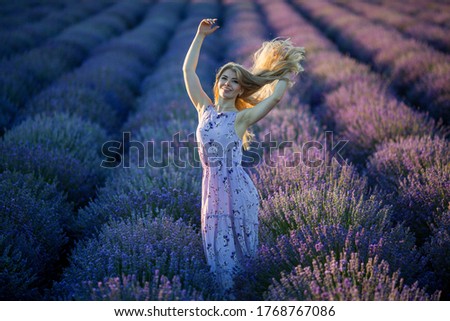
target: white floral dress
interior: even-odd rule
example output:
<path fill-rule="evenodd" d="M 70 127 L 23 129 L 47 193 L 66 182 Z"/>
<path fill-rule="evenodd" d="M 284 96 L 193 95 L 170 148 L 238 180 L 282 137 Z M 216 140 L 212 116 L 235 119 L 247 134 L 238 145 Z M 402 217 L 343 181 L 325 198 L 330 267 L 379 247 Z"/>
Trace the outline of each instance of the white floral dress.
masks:
<path fill-rule="evenodd" d="M 199 154 L 203 170 L 202 175 L 202 196 L 201 223 L 203 244 L 207 261 L 219 284 L 224 291 L 233 288 L 233 274 L 240 268 L 244 258 L 251 258 L 256 255 L 258 243 L 258 221 L 259 199 L 256 187 L 241 165 L 242 157 L 242 141 L 235 132 L 235 120 L 238 112 L 217 112 L 214 106 L 210 105 L 203 110 L 196 133 L 199 149 Z"/>

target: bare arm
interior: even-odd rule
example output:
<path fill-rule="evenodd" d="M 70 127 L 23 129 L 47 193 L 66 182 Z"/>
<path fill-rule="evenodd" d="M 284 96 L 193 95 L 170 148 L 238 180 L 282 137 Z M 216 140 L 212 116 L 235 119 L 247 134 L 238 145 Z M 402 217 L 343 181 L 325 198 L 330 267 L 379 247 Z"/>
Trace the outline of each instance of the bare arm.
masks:
<path fill-rule="evenodd" d="M 284 79 L 280 79 L 275 87 L 274 91 L 272 95 L 263 100 L 252 108 L 246 109 L 241 111 L 243 120 L 246 126 L 248 127 L 252 125 L 257 122 L 268 114 L 280 101 L 284 95 L 287 89 L 288 85 L 288 81 Z"/>
<path fill-rule="evenodd" d="M 192 42 L 184 61 L 183 68 L 183 72 L 186 89 L 191 100 L 197 110 L 199 110 L 203 105 L 211 104 L 211 100 L 204 91 L 202 87 L 198 76 L 196 72 L 201 47 L 204 40 L 207 35 L 211 34 L 219 28 L 219 26 L 213 26 L 213 25 L 217 19 L 203 19 L 200 23 L 198 30 Z"/>

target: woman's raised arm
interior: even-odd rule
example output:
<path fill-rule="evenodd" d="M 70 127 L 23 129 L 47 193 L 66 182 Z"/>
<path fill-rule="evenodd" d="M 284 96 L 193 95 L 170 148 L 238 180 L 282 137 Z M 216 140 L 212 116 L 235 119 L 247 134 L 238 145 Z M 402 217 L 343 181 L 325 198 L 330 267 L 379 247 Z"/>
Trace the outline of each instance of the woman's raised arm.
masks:
<path fill-rule="evenodd" d="M 251 126 L 267 115 L 280 101 L 284 95 L 289 85 L 287 78 L 283 78 L 278 81 L 272 94 L 257 104 L 252 108 L 246 109 L 242 111 L 242 117 L 247 127 Z"/>
<path fill-rule="evenodd" d="M 213 26 L 218 19 L 203 19 L 200 23 L 198 29 L 185 58 L 183 66 L 183 72 L 186 89 L 191 100 L 198 111 L 203 105 L 212 104 L 211 100 L 204 91 L 196 72 L 200 51 L 203 41 L 207 35 L 209 35 L 216 31 L 220 26 Z"/>

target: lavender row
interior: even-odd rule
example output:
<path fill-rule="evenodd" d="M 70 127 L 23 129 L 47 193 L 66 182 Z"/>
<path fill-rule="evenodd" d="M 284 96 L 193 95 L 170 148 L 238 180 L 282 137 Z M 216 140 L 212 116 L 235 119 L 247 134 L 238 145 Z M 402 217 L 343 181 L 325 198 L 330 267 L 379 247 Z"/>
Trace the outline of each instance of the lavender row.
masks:
<path fill-rule="evenodd" d="M 26 121 L 34 114 L 53 116 L 68 112 L 72 118 L 83 117 L 84 121 L 97 123 L 108 129 L 111 134 L 119 136 L 114 131 L 119 127 L 135 98 L 135 94 L 145 72 L 152 64 L 164 44 L 164 38 L 158 46 L 155 42 L 154 47 L 147 45 L 153 38 L 155 28 L 160 27 L 160 34 L 165 28 L 168 37 L 183 4 L 176 6 L 170 3 L 163 3 L 150 7 L 144 21 L 136 28 L 120 37 L 116 38 L 97 49 L 91 58 L 85 61 L 82 66 L 73 72 L 64 76 L 51 87 L 37 96 L 28 104 L 23 116 Z M 100 154 L 101 145 L 108 141 L 106 134 L 100 139 L 89 146 L 97 146 L 93 149 Z M 172 12 L 173 16 L 166 21 L 175 21 L 168 23 L 155 19 L 165 12 Z M 90 165 L 95 168 L 108 172 L 105 168 L 100 167 L 101 159 L 98 160 Z M 20 124 L 7 133 L 8 137 L 16 138 L 14 131 Z M 61 122 L 61 126 L 68 126 L 68 120 Z M 93 135 L 92 130 L 82 136 Z M 55 139 L 50 139 L 49 143 L 55 143 Z M 29 140 L 27 144 L 33 144 Z M 122 117 L 119 116 L 122 111 Z"/>
<path fill-rule="evenodd" d="M 450 8 L 448 4 L 441 1 L 436 1 L 432 2 L 425 0 L 410 0 L 406 1 L 394 0 L 395 1 L 387 0 L 368 0 L 368 2 L 372 2 L 382 5 L 398 12 L 410 15 L 425 22 L 430 22 L 435 24 L 446 28 L 450 28 Z"/>
<path fill-rule="evenodd" d="M 102 185 L 106 172 L 97 166 L 101 160 L 99 151 L 92 147 L 100 144 L 107 138 L 106 133 L 100 127 L 77 118 L 62 114 L 49 117 L 41 117 L 31 118 L 7 132 L 0 142 L 0 167 L 2 186 L 0 214 L 1 228 L 5 236 L 1 238 L 2 266 L 1 270 L 2 280 L 1 295 L 2 299 L 33 300 L 40 299 L 59 271 L 65 255 L 75 235 L 75 208 L 87 203 L 90 198 L 94 196 L 96 185 Z M 7 193 L 12 193 L 10 198 Z"/>
<path fill-rule="evenodd" d="M 392 84 L 413 103 L 418 105 L 436 118 L 442 118 L 446 123 L 450 119 L 449 106 L 450 102 L 447 96 L 449 80 L 450 60 L 447 56 L 413 40 L 407 40 L 398 32 L 370 22 L 326 1 L 320 1 L 310 2 L 299 0 L 295 2 L 302 13 L 326 30 L 337 42 L 339 47 L 350 52 L 357 58 L 372 64 L 378 70 L 389 75 L 392 80 Z"/>
<path fill-rule="evenodd" d="M 265 25 L 262 21 L 260 14 L 257 12 L 257 8 L 255 4 L 251 2 L 242 2 L 235 0 L 228 0 L 224 2 L 225 7 L 224 18 L 223 18 L 226 23 L 222 31 L 224 39 L 227 44 L 225 55 L 226 60 L 233 60 L 238 62 L 247 67 L 250 67 L 252 60 L 252 54 L 261 46 L 262 42 L 267 40 L 268 31 Z"/>
<path fill-rule="evenodd" d="M 87 203 L 95 194 L 95 188 L 103 183 L 107 172 L 99 166 L 101 162 L 100 147 L 107 139 L 107 133 L 97 125 L 73 115 L 57 113 L 50 115 L 38 115 L 34 117 L 30 116 L 23 122 L 15 126 L 5 134 L 1 141 L 2 171 L 8 169 L 33 174 L 36 180 L 41 179 L 54 184 L 56 188 L 67 195 L 67 201 L 77 208 Z M 72 243 L 76 233 L 75 226 L 77 225 L 73 215 L 68 212 L 69 218 L 65 223 L 64 231 Z M 47 102 L 53 103 L 53 107 L 56 111 L 65 102 L 57 101 L 58 97 L 49 95 Z M 20 295 L 32 295 L 33 291 L 27 286 Z M 46 279 L 38 275 L 37 286 L 43 286 L 41 282 Z M 38 295 L 41 289 L 36 288 L 33 295 Z M 83 101 L 72 102 L 72 104 L 77 103 L 83 107 Z M 7 230 L 17 230 L 12 225 Z M 28 255 L 23 253 L 25 261 Z M 42 261 L 36 261 L 37 265 Z M 33 282 L 30 286 L 36 286 Z M 65 243 L 61 243 L 63 247 Z"/>
<path fill-rule="evenodd" d="M 450 237 L 432 232 L 428 242 L 438 245 L 430 257 L 422 248 L 417 248 L 415 234 L 403 223 L 392 224 L 396 214 L 383 192 L 371 189 L 366 177 L 362 177 L 350 166 L 341 167 L 337 166 L 309 169 L 300 167 L 287 170 L 281 165 L 276 169 L 272 168 L 259 171 L 258 188 L 267 195 L 262 201 L 262 208 L 260 213 L 261 235 L 263 242 L 258 261 L 249 265 L 248 274 L 243 274 L 242 278 L 250 280 L 239 291 L 241 297 L 248 300 L 275 299 L 275 296 L 264 296 L 271 283 L 286 291 L 290 291 L 290 287 L 283 283 L 281 288 L 276 283 L 282 282 L 283 276 L 301 267 L 312 269 L 318 267 L 317 273 L 327 268 L 323 266 L 325 258 L 339 260 L 342 254 L 358 253 L 361 257 L 361 262 L 367 263 L 373 260 L 382 260 L 387 268 L 385 275 L 397 279 L 399 289 L 416 288 L 420 292 L 420 296 L 409 298 L 416 300 L 430 298 L 425 290 L 436 300 L 439 296 L 439 290 L 447 290 L 445 276 L 449 272 L 444 263 L 445 253 L 448 247 Z M 379 290 L 390 292 L 387 284 L 380 288 L 363 291 L 361 285 L 369 281 L 370 275 L 366 275 L 361 280 L 349 279 L 346 286 L 338 296 L 329 296 L 330 289 L 317 289 L 313 296 L 305 298 L 302 294 L 307 293 L 315 283 L 313 279 L 297 288 L 295 299 L 325 300 L 348 300 L 354 294 L 362 300 L 382 299 L 377 294 Z M 384 300 L 405 300 L 406 298 L 383 297 Z M 336 278 L 348 277 L 337 272 Z M 289 298 L 280 296 L 281 301 Z"/>
<path fill-rule="evenodd" d="M 324 179 L 320 179 L 322 170 L 324 176 L 327 172 L 320 168 L 314 170 L 302 172 L 292 169 L 288 171 L 284 170 L 285 178 L 277 179 L 280 169 L 268 169 L 260 170 L 260 179 L 259 186 L 267 199 L 263 203 L 263 213 L 262 217 L 264 235 L 270 236 L 266 244 L 273 244 L 274 240 L 281 235 L 300 229 L 304 226 L 312 228 L 317 221 L 328 226 L 335 224 L 347 229 L 351 229 L 360 226 L 371 228 L 377 226 L 389 236 L 390 232 L 389 222 L 395 213 L 387 209 L 390 204 L 383 202 L 383 193 L 370 192 L 366 180 L 358 181 L 358 176 L 349 165 L 340 169 L 335 169 L 334 174 Z M 350 60 L 339 56 L 335 47 L 305 21 L 300 18 L 291 7 L 280 2 L 261 1 L 263 12 L 267 14 L 267 20 L 274 30 L 281 36 L 293 35 L 293 41 L 304 44 L 309 54 L 306 68 L 307 78 L 302 84 L 306 88 L 300 88 L 300 99 L 320 103 L 319 96 L 325 94 L 325 98 L 336 88 L 344 86 L 350 82 L 357 83 L 366 78 L 375 82 L 381 83 L 381 79 L 377 79 L 376 75 L 369 75 L 368 69 Z M 383 258 L 396 270 L 410 261 L 407 257 L 396 262 L 392 256 Z M 407 278 L 409 283 L 415 282 L 414 275 L 421 268 L 417 268 L 415 273 L 413 268 L 407 273 L 403 268 L 401 278 Z M 382 218 L 383 207 L 388 218 L 380 225 L 370 221 L 370 218 Z M 410 239 L 408 251 L 414 249 L 414 238 L 412 234 L 404 231 L 406 239 Z M 428 284 L 434 281 L 422 276 L 421 285 Z M 333 209 L 327 208 L 326 204 L 333 204 Z M 355 195 L 354 206 L 349 204 Z M 322 197 L 326 195 L 330 197 L 326 202 Z M 338 259 L 339 253 L 334 252 L 335 258 Z M 354 74 L 364 75 L 360 78 L 354 76 Z M 343 204 L 349 205 L 352 209 L 346 208 Z M 340 75 L 334 76 L 339 71 L 343 71 Z M 342 62 L 348 68 L 342 68 Z M 358 283 L 352 285 L 358 288 Z M 295 265 L 289 267 L 294 270 Z M 331 70 L 334 66 L 340 66 Z M 412 111 L 406 107 L 406 111 Z M 341 295 L 351 294 L 348 292 Z M 260 280 L 256 283 L 264 282 Z"/>
<path fill-rule="evenodd" d="M 119 168 L 110 169 L 114 174 L 109 177 L 105 186 L 99 190 L 98 198 L 79 211 L 79 229 L 85 238 L 75 249 L 70 259 L 71 264 L 66 268 L 62 280 L 54 288 L 54 295 L 64 298 L 114 300 L 118 295 L 121 299 L 186 300 L 214 296 L 214 290 L 208 282 L 209 274 L 201 247 L 199 230 L 200 194 L 200 173 L 198 169 L 180 171 L 176 166 L 157 168 L 149 166 L 140 169 L 135 162 L 126 168 L 123 162 Z M 136 108 L 130 114 L 130 121 L 123 126 L 124 130 L 130 132 L 137 141 L 159 140 L 170 139 L 171 134 L 186 127 L 189 122 L 183 123 L 183 115 L 193 113 L 185 109 L 194 107 L 187 104 L 185 91 L 177 90 L 180 85 L 172 79 L 180 77 L 182 60 L 201 18 L 218 15 L 219 6 L 215 4 L 192 1 L 186 6 L 181 0 L 177 9 L 160 11 L 161 24 L 166 23 L 165 29 L 176 29 L 169 42 L 165 43 L 166 51 L 160 55 L 154 68 L 141 85 L 142 95 L 137 101 Z M 78 263 L 84 261 L 89 262 L 91 253 L 106 253 L 98 258 L 105 261 L 106 269 Z M 117 264 L 124 256 L 129 257 L 134 263 L 125 269 L 120 268 Z M 132 253 L 147 253 L 145 260 L 133 259 Z M 218 49 L 205 46 L 202 60 L 207 58 L 210 51 Z M 119 291 L 111 292 L 104 284 L 116 284 Z M 106 241 L 97 243 L 96 230 L 101 229 L 98 236 Z M 169 35 L 161 35 L 156 39 L 167 40 Z M 171 96 L 168 91 L 163 91 L 164 86 L 172 89 Z M 152 29 L 159 34 L 162 27 Z M 179 238 L 173 239 L 174 230 Z M 179 47 L 186 47 L 184 53 Z M 185 18 L 180 21 L 181 13 Z M 126 161 L 127 155 L 122 159 Z"/>
<path fill-rule="evenodd" d="M 129 132 L 138 141 L 143 143 L 151 141 L 154 143 L 155 153 L 174 165 L 173 161 L 174 157 L 173 149 L 165 153 L 163 142 L 174 144 L 174 147 L 178 146 L 177 139 L 188 142 L 190 150 L 182 149 L 180 159 L 191 159 L 195 156 L 194 149 L 195 145 L 194 138 L 197 122 L 197 115 L 189 99 L 183 84 L 183 78 L 180 74 L 180 67 L 183 63 L 184 57 L 195 34 L 200 20 L 207 16 L 217 16 L 219 9 L 218 2 L 205 3 L 194 1 L 187 7 L 187 16 L 180 24 L 168 45 L 165 54 L 160 57 L 160 62 L 148 77 L 143 82 L 141 95 L 136 106 L 136 112 L 131 115 L 123 127 L 123 132 Z M 214 71 L 218 66 L 218 62 L 213 58 L 218 56 L 220 51 L 217 35 L 213 35 L 206 40 L 202 49 L 197 72 L 206 91 L 212 90 Z M 199 168 L 192 169 L 198 173 Z M 136 165 L 136 159 L 131 161 Z"/>
<path fill-rule="evenodd" d="M 391 219 L 394 213 L 391 207 L 384 199 L 383 194 L 372 190 L 364 177 L 360 177 L 356 171 L 349 166 L 344 167 L 336 166 L 313 169 L 302 168 L 286 170 L 281 167 L 277 170 L 268 171 L 257 183 L 259 188 L 273 186 L 267 198 L 263 199 L 260 217 L 262 244 L 258 261 L 250 264 L 247 273 L 241 276 L 249 280 L 239 291 L 241 297 L 248 300 L 275 299 L 274 297 L 266 297 L 264 293 L 269 290 L 272 283 L 282 282 L 283 276 L 298 268 L 313 268 L 319 266 L 318 273 L 327 267 L 320 265 L 326 262 L 326 258 L 340 260 L 342 254 L 360 253 L 362 262 L 367 263 L 375 259 L 383 260 L 388 269 L 385 274 L 409 286 L 419 287 L 422 295 L 414 299 L 426 296 L 424 288 L 434 294 L 434 300 L 440 295 L 434 290 L 442 287 L 427 268 L 428 259 L 422 256 L 415 244 L 415 237 L 403 224 L 393 225 Z M 339 299 L 346 299 L 359 288 L 360 299 L 371 300 L 377 298 L 377 290 L 389 291 L 388 285 L 362 293 L 361 284 L 370 280 L 368 275 L 359 280 L 349 280 Z M 339 297 L 330 297 L 327 290 L 321 289 L 315 292 L 314 300 L 333 300 Z M 301 293 L 306 293 L 314 282 L 310 279 L 310 283 L 302 284 L 297 290 L 298 299 L 302 298 Z M 284 174 L 286 183 L 281 182 L 280 172 Z M 289 286 L 284 288 L 289 292 Z"/>
<path fill-rule="evenodd" d="M 439 220 L 448 203 L 450 198 L 446 184 L 448 180 L 448 169 L 445 165 L 450 156 L 438 151 L 445 140 L 432 136 L 439 131 L 433 123 L 404 106 L 400 109 L 393 106 L 402 106 L 383 88 L 381 79 L 370 77 L 368 70 L 360 67 L 353 62 L 338 56 L 321 52 L 310 59 L 313 83 L 324 85 L 328 88 L 324 97 L 328 122 L 334 122 L 335 128 L 346 133 L 344 137 L 350 140 L 351 147 L 355 140 L 365 136 L 366 144 L 359 143 L 352 153 L 355 159 L 362 150 L 361 161 L 365 162 L 368 155 L 373 154 L 366 164 L 370 169 L 370 177 L 384 189 L 395 195 L 390 201 L 396 207 L 395 221 L 405 221 L 414 232 L 420 244 L 431 234 L 430 226 Z M 388 172 L 383 169 L 392 166 L 405 166 L 401 164 L 416 164 L 407 170 Z M 372 108 L 361 108 L 368 105 L 392 107 L 383 112 L 371 113 Z M 347 75 L 342 81 L 336 82 L 333 75 L 340 71 Z M 321 38 L 311 43 L 311 46 L 323 47 Z M 314 35 L 303 25 L 301 34 Z M 377 117 L 370 122 L 369 114 Z M 405 155 L 403 159 L 398 159 L 398 154 Z M 352 79 L 353 72 L 360 75 Z M 360 107 L 363 113 L 356 112 Z M 402 146 L 408 146 L 408 152 Z M 423 155 L 435 155 L 427 158 Z M 361 83 L 366 78 L 367 84 Z M 392 130 L 387 130 L 390 123 Z M 398 141 L 388 142 L 394 138 Z M 343 68 L 343 60 L 347 69 Z M 281 12 L 278 9 L 271 12 Z M 274 18 L 274 22 L 281 20 Z M 332 66 L 339 66 L 338 70 Z M 359 121 L 361 126 L 356 127 Z M 290 21 L 295 21 L 293 16 Z M 361 99 L 355 98 L 360 95 Z"/>
<path fill-rule="evenodd" d="M 418 244 L 422 245 L 433 232 L 433 228 L 449 208 L 450 200 L 450 165 L 449 141 L 438 137 L 406 137 L 396 141 L 386 142 L 378 146 L 377 150 L 369 159 L 367 164 L 369 177 L 391 194 L 392 202 L 396 211 L 395 221 L 404 221 L 416 235 Z"/>
<path fill-rule="evenodd" d="M 78 66 L 97 45 L 123 32 L 137 23 L 142 17 L 142 12 L 147 4 L 138 1 L 136 2 L 120 2 L 95 16 L 70 27 L 43 45 L 20 55 L 5 59 L 0 62 L 0 98 L 2 110 L 2 121 L 0 125 L 2 129 L 10 124 L 17 110 L 21 109 L 26 102 L 34 95 L 47 86 L 58 77 Z"/>
<path fill-rule="evenodd" d="M 97 236 L 78 243 L 70 258 L 70 264 L 64 271 L 62 280 L 54 285 L 53 295 L 62 300 L 113 300 L 117 299 L 152 300 L 161 300 L 168 299 L 177 300 L 202 299 L 204 295 L 208 297 L 214 290 L 211 275 L 203 257 L 203 251 L 199 235 L 188 225 L 180 220 L 174 221 L 169 215 L 165 215 L 165 210 L 161 210 L 158 217 L 154 218 L 137 214 L 123 221 L 110 222 L 104 226 Z M 105 284 L 118 284 L 118 289 L 105 288 Z M 127 279 L 136 280 L 127 286 Z M 174 281 L 174 289 L 170 285 L 170 281 Z"/>
<path fill-rule="evenodd" d="M 277 301 L 286 300 L 315 300 L 368 301 L 420 301 L 439 300 L 439 293 L 427 294 L 425 290 L 419 287 L 417 282 L 409 286 L 404 283 L 398 272 L 391 273 L 389 265 L 386 261 L 380 259 L 376 256 L 365 261 L 361 260 L 357 251 L 349 255 L 339 254 L 339 259 L 335 258 L 335 253 L 331 252 L 325 263 L 314 262 L 313 267 L 304 267 L 299 265 L 289 274 L 283 274 L 280 281 L 274 281 L 265 295 L 264 299 Z"/>
<path fill-rule="evenodd" d="M 353 161 L 365 162 L 367 156 L 371 154 L 380 142 L 402 136 L 406 136 L 416 133 L 420 135 L 429 135 L 436 131 L 432 121 L 427 120 L 425 116 L 412 110 L 397 100 L 394 95 L 384 88 L 382 78 L 371 72 L 367 66 L 359 64 L 350 58 L 340 55 L 335 46 L 324 37 L 318 30 L 313 28 L 287 5 L 281 2 L 272 4 L 265 2 L 263 7 L 268 15 L 267 20 L 281 36 L 293 35 L 292 40 L 306 45 L 311 54 L 307 61 L 308 67 L 303 80 L 294 88 L 300 96 L 300 100 L 313 104 L 316 112 L 329 127 L 337 131 L 340 137 L 349 141 L 345 148 L 345 155 L 349 156 Z M 377 114 L 370 111 L 374 108 L 378 108 Z M 396 107 L 386 108 L 390 105 Z"/>
<path fill-rule="evenodd" d="M 18 25 L 30 22 L 37 22 L 44 19 L 50 15 L 64 9 L 70 2 L 70 0 L 65 1 L 49 1 L 45 4 L 38 5 L 40 1 L 3 2 L 0 6 L 0 29 L 15 29 Z"/>
<path fill-rule="evenodd" d="M 0 227 L 2 232 L 0 238 L 0 299 L 5 300 L 34 300 L 40 297 L 39 289 L 49 286 L 50 281 L 57 272 L 57 267 L 63 251 L 68 242 L 65 231 L 72 215 L 72 209 L 67 203 L 64 194 L 59 192 L 54 184 L 50 184 L 29 174 L 7 171 L 0 172 Z"/>
<path fill-rule="evenodd" d="M 38 21 L 30 21 L 26 18 L 22 18 L 24 23 L 12 30 L 6 30 L 4 29 L 0 31 L 0 40 L 3 45 L 0 50 L 0 57 L 5 58 L 35 47 L 69 26 L 89 16 L 97 13 L 113 2 L 109 0 L 104 1 L 88 3 L 81 5 L 68 4 L 61 10 L 51 12 L 44 18 Z M 16 25 L 20 22 L 16 21 Z"/>
<path fill-rule="evenodd" d="M 392 27 L 404 34 L 420 41 L 427 43 L 431 46 L 446 53 L 450 53 L 450 41 L 447 28 L 437 26 L 424 21 L 419 21 L 414 17 L 407 16 L 400 13 L 394 12 L 386 7 L 374 5 L 362 2 L 358 2 L 336 1 L 337 3 L 359 15 L 366 17 L 371 21 L 380 23 L 389 27 Z"/>
<path fill-rule="evenodd" d="M 41 178 L 50 183 L 55 183 L 59 190 L 68 194 L 68 200 L 78 206 L 85 205 L 94 194 L 96 186 L 101 184 L 105 178 L 107 172 L 99 166 L 101 160 L 100 145 L 108 139 L 105 130 L 96 124 L 82 119 L 76 116 L 71 116 L 65 113 L 58 113 L 53 115 L 38 115 L 28 118 L 8 131 L 0 140 L 1 158 L 0 170 L 18 171 L 22 173 L 29 173 Z"/>
<path fill-rule="evenodd" d="M 168 23 L 163 17 L 177 21 L 182 4 L 173 4 L 166 2 L 149 8 L 148 12 L 141 23 L 133 29 L 97 47 L 92 53 L 91 57 L 85 60 L 81 66 L 72 72 L 66 74 L 51 86 L 30 101 L 23 112 L 23 116 L 34 113 L 51 112 L 57 109 L 79 114 L 100 124 L 116 136 L 118 131 L 134 106 L 135 99 L 139 92 L 141 83 L 146 74 L 154 64 L 167 42 L 166 37 L 170 36 L 174 28 L 173 23 Z M 155 40 L 155 29 L 161 35 L 160 41 Z M 53 102 L 58 98 L 58 104 Z"/>
<path fill-rule="evenodd" d="M 398 181 L 410 172 L 419 173 L 422 167 L 430 168 L 435 166 L 431 160 L 418 158 L 424 148 L 432 148 L 427 154 L 436 155 L 435 161 L 439 162 L 448 159 L 448 155 L 438 156 L 438 147 L 444 140 L 438 136 L 433 139 L 434 135 L 442 132 L 431 121 L 397 101 L 393 95 L 383 88 L 382 79 L 369 72 L 368 68 L 338 54 L 331 44 L 325 45 L 323 36 L 315 30 L 310 28 L 307 23 L 294 13 L 289 16 L 290 8 L 280 3 L 276 5 L 266 7 L 268 13 L 273 13 L 268 18 L 276 30 L 298 34 L 299 40 L 308 45 L 315 53 L 308 61 L 309 78 L 306 82 L 305 92 L 313 92 L 323 96 L 324 103 L 314 96 L 303 96 L 320 104 L 322 116 L 348 140 L 352 159 L 365 163 L 368 156 L 376 152 L 373 158 L 369 161 L 368 166 L 375 168 L 383 167 L 385 162 L 397 163 L 396 167 L 405 162 L 415 162 L 421 166 L 410 167 L 409 172 L 385 173 L 381 171 L 374 172 L 372 176 L 380 175 L 378 180 L 381 186 L 390 192 L 398 188 Z M 411 156 L 402 160 L 398 159 L 390 159 L 397 153 L 389 151 L 400 144 L 396 142 L 411 136 L 414 142 L 421 143 L 411 143 L 412 152 L 407 154 Z M 289 17 L 289 24 L 283 22 L 274 12 Z M 396 180 L 395 188 L 387 186 L 385 180 Z M 438 177 L 445 181 L 444 171 Z M 440 197 L 434 196 L 433 200 L 438 201 Z M 380 110 L 373 114 L 374 107 Z M 287 29 L 283 29 L 283 25 L 287 25 Z M 430 206 L 434 206 L 431 201 Z"/>
<path fill-rule="evenodd" d="M 394 205 L 395 211 L 393 221 L 404 221 L 412 230 L 417 239 L 417 244 L 422 244 L 426 238 L 436 239 L 432 226 L 440 220 L 448 204 L 450 196 L 445 182 L 448 182 L 449 168 L 444 164 L 448 163 L 449 156 L 440 152 L 441 146 L 446 144 L 444 139 L 433 136 L 431 131 L 431 136 L 425 135 L 416 135 L 412 137 L 406 137 L 409 135 L 400 135 L 405 138 L 398 138 L 394 141 L 385 141 L 380 145 L 376 145 L 376 151 L 366 164 L 369 169 L 370 178 L 378 183 L 385 190 L 393 194 L 388 202 Z M 438 260 L 430 272 L 439 275 L 435 281 L 438 283 L 429 282 L 430 288 L 442 288 L 448 294 L 448 286 L 446 287 L 442 277 L 448 269 L 443 265 L 436 268 Z M 447 241 L 445 234 L 440 234 L 442 247 L 440 247 L 441 255 L 445 252 L 445 245 Z M 385 171 L 386 166 L 404 168 L 405 164 L 408 170 L 396 171 Z M 424 251 L 425 256 L 431 262 L 435 260 L 437 256 L 432 257 L 428 256 L 428 252 Z M 389 180 L 392 184 L 385 184 Z M 397 156 L 404 155 L 403 159 Z M 421 126 L 418 122 L 417 126 Z"/>
<path fill-rule="evenodd" d="M 344 230 L 362 226 L 369 228 L 375 226 L 389 236 L 389 209 L 383 203 L 380 195 L 370 193 L 366 180 L 359 177 L 355 170 L 350 166 L 340 167 L 333 163 L 332 172 L 327 166 L 311 169 L 304 167 L 287 168 L 281 164 L 276 168 L 272 168 L 261 165 L 257 170 L 256 181 L 263 198 L 260 220 L 261 226 L 261 235 L 263 242 L 261 257 L 267 259 L 275 254 L 280 256 L 290 263 L 282 265 L 279 261 L 262 260 L 249 266 L 248 274 L 243 273 L 241 286 L 238 290 L 239 296 L 244 299 L 277 299 L 263 294 L 268 288 L 272 279 L 278 280 L 280 273 L 287 273 L 295 267 L 293 254 L 288 252 L 286 248 L 276 248 L 266 256 L 264 250 L 272 247 L 276 240 L 302 229 L 314 228 L 318 224 L 324 224 L 328 226 L 341 223 Z M 311 117 L 306 117 L 307 109 L 297 105 L 292 108 L 280 108 L 277 114 L 281 119 L 274 123 L 273 127 L 276 137 L 284 138 L 297 136 L 291 131 L 297 130 L 303 133 L 303 138 L 312 138 L 316 135 L 304 135 L 310 126 L 317 135 L 318 129 L 317 122 Z M 281 13 L 276 5 L 280 2 L 266 2 L 265 5 L 275 5 L 270 8 L 262 8 L 269 22 L 274 21 L 292 26 L 292 21 L 286 13 Z M 313 243 L 305 247 L 297 248 L 302 252 L 297 255 L 303 257 L 306 250 L 316 249 L 319 244 Z M 239 29 L 239 21 L 243 20 L 239 15 L 235 15 L 236 23 L 230 25 Z M 305 120 L 302 124 L 296 122 L 298 114 L 302 114 Z M 406 254 L 414 244 L 410 241 L 405 249 Z M 277 125 L 288 126 L 285 133 L 282 129 L 276 129 Z M 295 38 L 294 43 L 304 44 L 303 39 Z M 308 287 L 304 285 L 296 289 L 300 293 Z M 327 299 L 325 291 L 319 291 L 322 299 Z M 299 33 L 290 28 L 288 35 L 295 35 Z M 281 123 L 282 116 L 291 118 Z M 235 35 L 234 41 L 240 41 L 239 35 Z M 313 264 L 312 262 L 303 262 L 302 266 Z M 246 24 L 250 24 L 251 19 L 246 19 Z M 283 284 L 280 288 L 289 291 Z M 278 297 L 284 301 L 289 297 Z M 256 26 L 251 26 L 252 30 L 256 30 Z M 377 239 L 372 235 L 368 239 Z M 394 256 L 386 254 L 385 258 Z M 295 128 L 300 124 L 303 128 Z M 354 236 L 349 238 L 352 243 Z M 375 294 L 375 289 L 369 292 Z M 256 33 L 252 32 L 253 39 Z M 386 284 L 386 290 L 390 285 Z"/>
<path fill-rule="evenodd" d="M 108 136 L 104 129 L 91 121 L 92 115 L 97 115 L 99 119 L 93 119 L 101 123 L 100 118 L 111 114 L 114 110 L 114 97 L 108 98 L 120 85 L 129 90 L 138 86 L 143 74 L 157 58 L 159 51 L 149 45 L 154 38 L 155 30 L 165 30 L 167 38 L 176 23 L 176 13 L 164 22 L 162 15 L 168 12 L 180 12 L 183 6 L 183 1 L 176 5 L 171 1 L 150 7 L 144 22 L 133 30 L 97 49 L 89 60 L 86 60 L 82 67 L 63 77 L 34 101 L 34 109 L 24 113 L 24 121 L 15 126 L 3 136 L 0 146 L 2 158 L 2 170 L 11 169 L 25 173 L 32 173 L 48 182 L 55 184 L 56 188 L 68 195 L 68 208 L 74 207 L 73 211 L 85 205 L 95 197 L 95 189 L 103 184 L 108 172 L 101 164 L 103 159 L 99 149 L 108 140 Z M 67 211 L 68 218 L 64 227 L 64 233 L 68 238 L 69 244 L 60 242 L 62 246 L 67 246 L 95 230 L 96 226 L 90 226 L 85 230 L 79 230 L 84 222 L 81 214 L 74 215 Z M 96 110 L 95 99 L 102 102 L 104 110 Z M 37 288 L 33 297 L 38 299 L 43 288 Z M 31 289 L 25 287 L 23 296 L 30 295 Z M 110 77 L 105 77 L 105 71 L 110 71 Z M 163 38 L 159 48 L 163 47 L 165 41 Z M 8 230 L 16 230 L 11 225 Z M 39 276 L 38 281 L 46 280 Z M 48 283 L 39 286 L 49 287 Z M 33 117 L 33 112 L 40 113 Z M 64 105 L 73 100 L 69 106 Z M 21 252 L 13 246 L 13 250 Z M 84 116 L 82 120 L 79 115 Z"/>

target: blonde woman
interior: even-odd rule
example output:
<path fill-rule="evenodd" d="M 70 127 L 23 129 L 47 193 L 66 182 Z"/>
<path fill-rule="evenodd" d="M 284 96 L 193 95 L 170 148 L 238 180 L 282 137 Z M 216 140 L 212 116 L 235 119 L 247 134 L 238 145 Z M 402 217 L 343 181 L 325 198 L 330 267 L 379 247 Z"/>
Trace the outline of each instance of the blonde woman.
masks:
<path fill-rule="evenodd" d="M 203 244 L 207 261 L 223 293 L 228 292 L 233 288 L 233 274 L 240 269 L 244 260 L 255 257 L 258 245 L 258 221 L 259 199 L 256 187 L 241 165 L 243 148 L 247 149 L 251 138 L 248 128 L 268 114 L 279 102 L 290 85 L 293 77 L 303 70 L 300 63 L 304 56 L 304 48 L 294 47 L 289 40 L 276 39 L 263 43 L 262 47 L 255 53 L 253 66 L 248 70 L 236 63 L 230 62 L 221 67 L 217 73 L 214 88 L 214 103 L 203 89 L 196 72 L 201 47 L 205 38 L 216 31 L 219 27 L 216 23 L 217 19 L 205 19 L 200 22 L 197 32 L 185 58 L 183 69 L 185 84 L 189 96 L 198 113 L 199 122 L 196 133 L 199 146 L 199 154 L 203 170 L 202 177 L 202 193 L 201 226 Z"/>

